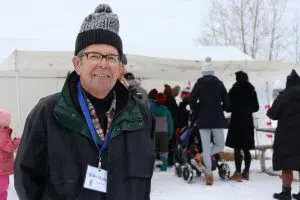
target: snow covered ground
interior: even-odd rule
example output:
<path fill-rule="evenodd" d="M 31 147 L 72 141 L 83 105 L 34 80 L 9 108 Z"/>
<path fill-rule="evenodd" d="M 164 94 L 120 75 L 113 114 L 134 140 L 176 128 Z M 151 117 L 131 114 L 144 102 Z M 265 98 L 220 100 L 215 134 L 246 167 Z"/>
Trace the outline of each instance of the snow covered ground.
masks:
<path fill-rule="evenodd" d="M 175 176 L 173 171 L 170 167 L 167 172 L 160 172 L 155 170 L 152 182 L 151 200 L 172 200 L 195 199 L 215 200 L 219 199 L 238 200 L 271 200 L 273 193 L 281 190 L 281 180 L 276 176 L 270 176 L 264 173 L 260 173 L 260 168 L 258 160 L 254 160 L 252 163 L 250 177 L 250 181 L 237 182 L 229 181 L 225 182 L 220 180 L 216 170 L 214 173 L 214 179 L 215 181 L 213 186 L 206 186 L 203 181 L 203 177 L 195 178 L 192 183 L 189 184 L 185 183 L 183 179 Z M 13 177 L 11 177 L 11 184 L 9 188 L 9 195 L 8 200 L 18 200 L 18 199 L 13 186 Z M 296 193 L 299 191 L 299 182 L 293 184 L 293 192 Z M 234 169 L 234 163 L 230 162 L 229 163 L 232 172 Z M 267 165 L 269 168 L 271 165 L 270 160 L 268 160 Z"/>

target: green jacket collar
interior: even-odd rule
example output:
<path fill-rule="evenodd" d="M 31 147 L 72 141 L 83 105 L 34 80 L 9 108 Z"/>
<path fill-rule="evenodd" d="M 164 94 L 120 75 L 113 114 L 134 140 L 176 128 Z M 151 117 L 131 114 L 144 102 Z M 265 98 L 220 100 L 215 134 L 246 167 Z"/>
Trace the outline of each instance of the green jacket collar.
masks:
<path fill-rule="evenodd" d="M 72 72 L 67 78 L 62 90 L 59 98 L 54 108 L 54 115 L 56 119 L 60 125 L 75 132 L 79 133 L 88 138 L 93 139 L 90 133 L 87 125 L 80 108 L 79 104 L 77 100 L 76 91 L 76 83 L 79 77 L 75 72 Z M 118 81 L 114 87 L 117 94 L 117 113 L 111 128 L 112 132 L 112 137 L 116 136 L 122 132 L 127 130 L 130 131 L 138 130 L 144 127 L 143 117 L 141 111 L 133 98 L 129 98 L 129 92 L 123 84 Z"/>

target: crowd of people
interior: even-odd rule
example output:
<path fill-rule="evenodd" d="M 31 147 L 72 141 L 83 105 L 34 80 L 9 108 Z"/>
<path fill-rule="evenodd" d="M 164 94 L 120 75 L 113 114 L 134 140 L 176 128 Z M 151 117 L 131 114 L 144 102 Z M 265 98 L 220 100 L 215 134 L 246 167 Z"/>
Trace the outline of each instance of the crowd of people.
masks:
<path fill-rule="evenodd" d="M 234 155 L 235 171 L 229 180 L 240 182 L 244 180 L 251 180 L 249 175 L 252 157 L 250 151 L 255 149 L 254 129 L 253 114 L 259 110 L 259 104 L 256 92 L 254 87 L 250 82 L 247 72 L 241 71 L 235 72 L 236 81 L 228 93 L 222 82 L 214 74 L 214 70 L 211 64 L 211 60 L 207 59 L 202 70 L 202 77 L 198 79 L 193 88 L 184 88 L 181 93 L 181 101 L 177 107 L 175 98 L 178 93 L 172 91 L 171 87 L 166 84 L 164 92 L 160 93 L 155 89 L 150 90 L 148 97 L 149 101 L 148 105 L 155 116 L 160 116 L 153 112 L 159 104 L 159 108 L 163 102 L 165 104 L 164 110 L 169 121 L 173 121 L 173 129 L 169 128 L 168 131 L 173 131 L 172 138 L 169 138 L 168 158 L 169 160 L 168 164 L 172 166 L 172 152 L 174 148 L 174 141 L 179 130 L 194 123 L 199 130 L 202 147 L 201 159 L 206 169 L 205 176 L 205 184 L 209 185 L 213 185 L 213 178 L 211 169 L 212 163 L 212 156 L 223 151 L 224 146 L 231 147 L 234 151 Z M 274 120 L 278 120 L 278 126 L 276 130 L 273 151 L 273 170 L 282 170 L 282 192 L 273 194 L 274 199 L 300 199 L 300 190 L 298 194 L 291 194 L 291 186 L 293 179 L 293 171 L 299 171 L 300 167 L 299 159 L 300 153 L 298 146 L 300 140 L 297 131 L 300 128 L 297 120 L 300 114 L 300 91 L 300 78 L 294 69 L 288 77 L 287 75 L 286 87 L 275 100 L 271 108 L 268 110 L 267 115 Z M 156 149 L 157 153 L 160 154 L 161 142 L 157 142 Z M 225 119 L 224 112 L 231 113 L 229 120 Z M 228 133 L 225 141 L 223 130 L 228 128 Z M 164 166 L 162 172 L 166 169 L 166 162 L 162 161 Z M 154 137 L 161 137 L 156 132 Z M 242 170 L 242 162 L 244 159 L 244 167 Z M 164 145 L 164 150 L 166 149 L 167 141 Z M 164 94 L 164 101 L 161 100 Z M 170 114 L 171 113 L 172 119 L 169 118 Z M 167 155 L 164 151 L 163 156 Z"/>
<path fill-rule="evenodd" d="M 149 200 L 155 159 L 160 159 L 159 169 L 164 172 L 173 165 L 174 149 L 177 137 L 181 129 L 188 126 L 195 126 L 199 131 L 202 146 L 201 161 L 205 169 L 205 185 L 213 185 L 212 160 L 214 155 L 223 151 L 225 145 L 234 150 L 235 171 L 229 180 L 241 182 L 250 179 L 251 156 L 250 151 L 255 148 L 253 119 L 252 114 L 260 110 L 256 92 L 245 71 L 235 72 L 236 81 L 228 93 L 223 83 L 215 74 L 211 58 L 207 58 L 202 68 L 202 74 L 193 87 L 181 88 L 177 86 L 164 85 L 164 91 L 159 91 L 155 88 L 147 92 L 131 72 L 126 71 L 127 59 L 123 51 L 122 39 L 119 35 L 119 20 L 108 4 L 101 4 L 84 19 L 77 35 L 72 63 L 75 70 L 68 75 L 61 92 L 41 99 L 28 115 L 21 140 L 11 135 L 10 120 L 10 113 L 0 109 L 0 200 L 6 200 L 10 174 L 14 173 L 14 185 L 20 200 L 30 200 L 34 199 L 45 200 L 85 200 L 89 199 L 106 200 Z M 267 114 L 271 119 L 278 120 L 274 143 L 273 166 L 274 170 L 282 170 L 282 192 L 274 194 L 275 199 L 300 199 L 300 193 L 291 195 L 291 187 L 294 171 L 300 171 L 299 125 L 300 107 L 300 78 L 294 69 L 287 79 L 286 89 L 279 94 Z M 224 112 L 232 113 L 229 121 L 225 117 Z M 15 162 L 13 152 L 19 147 Z M 224 129 L 228 129 L 227 139 L 224 136 Z M 176 99 L 178 95 L 181 100 L 178 106 Z M 196 161 L 200 162 L 198 151 Z M 242 160 L 245 166 L 242 171 Z"/>

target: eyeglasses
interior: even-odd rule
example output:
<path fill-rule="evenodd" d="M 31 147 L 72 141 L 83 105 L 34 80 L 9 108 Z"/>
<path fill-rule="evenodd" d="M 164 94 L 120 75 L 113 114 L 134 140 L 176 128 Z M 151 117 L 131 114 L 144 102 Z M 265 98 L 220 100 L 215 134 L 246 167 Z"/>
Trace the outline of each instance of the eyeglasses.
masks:
<path fill-rule="evenodd" d="M 97 52 L 85 52 L 77 56 L 79 57 L 83 57 L 86 56 L 88 60 L 94 64 L 97 64 L 100 63 L 104 57 L 109 66 L 118 66 L 116 65 L 120 64 L 120 57 L 119 55 L 109 54 L 105 55 Z"/>

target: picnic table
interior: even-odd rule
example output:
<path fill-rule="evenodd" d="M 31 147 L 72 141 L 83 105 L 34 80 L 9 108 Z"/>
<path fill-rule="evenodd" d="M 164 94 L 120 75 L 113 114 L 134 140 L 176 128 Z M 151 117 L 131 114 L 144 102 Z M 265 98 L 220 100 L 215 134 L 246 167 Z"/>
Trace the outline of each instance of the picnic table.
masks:
<path fill-rule="evenodd" d="M 263 132 L 271 133 L 275 133 L 276 128 L 256 128 L 256 131 Z"/>
<path fill-rule="evenodd" d="M 273 148 L 273 144 L 264 144 L 262 145 L 257 145 L 255 146 L 255 150 L 257 150 L 261 152 L 260 160 L 261 172 L 268 173 L 266 174 L 273 175 L 279 175 L 271 170 L 268 170 L 266 167 L 265 160 L 266 162 L 266 158 L 265 154 L 268 149 L 272 149 Z M 273 133 L 274 135 L 276 128 L 256 128 L 256 132 Z"/>

